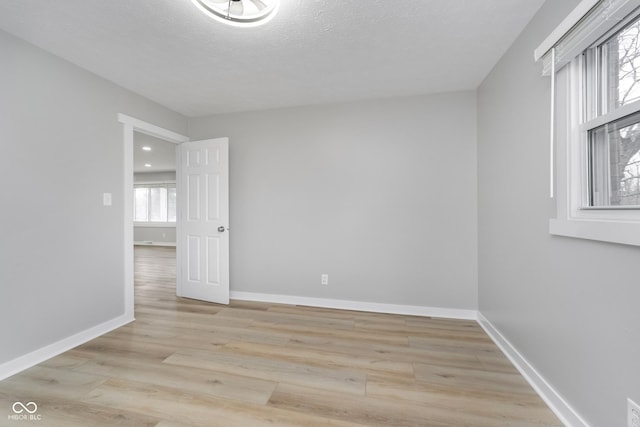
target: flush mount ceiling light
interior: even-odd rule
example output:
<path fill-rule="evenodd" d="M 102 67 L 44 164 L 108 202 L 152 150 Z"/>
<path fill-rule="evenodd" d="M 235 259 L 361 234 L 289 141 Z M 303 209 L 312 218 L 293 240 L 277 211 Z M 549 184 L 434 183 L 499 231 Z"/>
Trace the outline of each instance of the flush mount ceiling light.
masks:
<path fill-rule="evenodd" d="M 192 0 L 194 4 L 200 8 L 204 13 L 217 20 L 231 25 L 247 27 L 260 25 L 270 20 L 275 14 L 279 4 L 279 0 Z"/>

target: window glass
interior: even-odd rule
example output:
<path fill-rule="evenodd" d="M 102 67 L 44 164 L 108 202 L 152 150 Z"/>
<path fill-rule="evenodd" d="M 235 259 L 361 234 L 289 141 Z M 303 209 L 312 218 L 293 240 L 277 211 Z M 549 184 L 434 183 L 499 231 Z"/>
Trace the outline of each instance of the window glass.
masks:
<path fill-rule="evenodd" d="M 586 136 L 588 164 L 586 168 L 588 187 L 583 194 L 587 195 L 588 207 L 632 207 L 636 208 L 640 206 L 639 186 L 640 114 L 640 108 L 635 107 L 640 99 L 640 19 L 635 17 L 603 42 L 587 50 L 584 55 L 586 100 L 585 110 L 587 118 L 586 125 L 588 131 Z M 621 116 L 627 112 L 619 109 L 625 106 L 631 109 L 626 117 Z"/>
<path fill-rule="evenodd" d="M 601 89 L 605 92 L 603 98 L 607 100 L 607 110 L 610 111 L 633 102 L 640 100 L 640 20 L 636 20 L 612 37 L 601 46 L 602 63 L 604 71 L 601 75 L 603 80 L 600 84 Z"/>
<path fill-rule="evenodd" d="M 150 211 L 149 220 L 153 222 L 167 222 L 167 189 L 163 187 L 151 187 L 150 190 Z"/>
<path fill-rule="evenodd" d="M 148 188 L 135 188 L 134 195 L 134 221 L 148 221 L 148 209 L 149 197 Z"/>
<path fill-rule="evenodd" d="M 175 222 L 177 218 L 176 214 L 177 210 L 177 205 L 176 188 L 171 186 L 168 190 L 168 221 Z"/>
<path fill-rule="evenodd" d="M 590 205 L 598 207 L 607 206 L 640 206 L 640 112 L 594 129 L 589 132 L 589 164 L 590 186 Z"/>

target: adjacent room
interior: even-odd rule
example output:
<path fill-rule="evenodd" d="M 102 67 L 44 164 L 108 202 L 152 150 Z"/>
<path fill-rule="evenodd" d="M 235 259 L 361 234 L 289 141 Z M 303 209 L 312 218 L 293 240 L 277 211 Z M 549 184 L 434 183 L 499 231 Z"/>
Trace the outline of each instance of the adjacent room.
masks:
<path fill-rule="evenodd" d="M 133 2 L 0 0 L 0 129 L 3 135 L 0 169 L 4 183 L 0 253 L 0 425 L 303 426 L 640 426 L 640 204 L 640 0 L 427 0 L 348 2 L 273 0 L 142 0 Z"/>
<path fill-rule="evenodd" d="M 134 136 L 133 152 L 134 162 L 133 166 L 134 178 L 134 210 L 133 214 L 134 228 L 134 245 L 149 245 L 175 247 L 176 243 L 176 217 L 177 213 L 176 170 L 176 144 L 136 132 Z"/>

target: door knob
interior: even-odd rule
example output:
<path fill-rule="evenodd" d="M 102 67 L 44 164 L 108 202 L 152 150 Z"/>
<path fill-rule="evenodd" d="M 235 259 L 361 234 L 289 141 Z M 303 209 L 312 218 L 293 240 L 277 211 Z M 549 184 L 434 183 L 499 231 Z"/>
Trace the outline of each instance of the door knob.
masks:
<path fill-rule="evenodd" d="M 223 232 L 225 231 L 225 227 L 223 226 L 219 226 L 217 229 L 218 232 Z"/>

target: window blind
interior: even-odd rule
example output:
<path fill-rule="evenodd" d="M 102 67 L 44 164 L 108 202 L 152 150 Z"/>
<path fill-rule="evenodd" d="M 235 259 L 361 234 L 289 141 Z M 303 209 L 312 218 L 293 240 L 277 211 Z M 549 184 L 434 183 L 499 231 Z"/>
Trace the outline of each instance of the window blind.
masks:
<path fill-rule="evenodd" d="M 616 22 L 622 20 L 640 6 L 640 0 L 583 0 L 540 45 L 534 52 L 534 58 L 536 62 L 542 59 L 543 67 L 543 75 L 550 75 L 553 69 L 557 71 L 563 67 L 606 34 Z M 552 68 L 552 57 L 555 57 L 555 62 Z M 551 51 L 555 50 L 554 56 Z"/>

